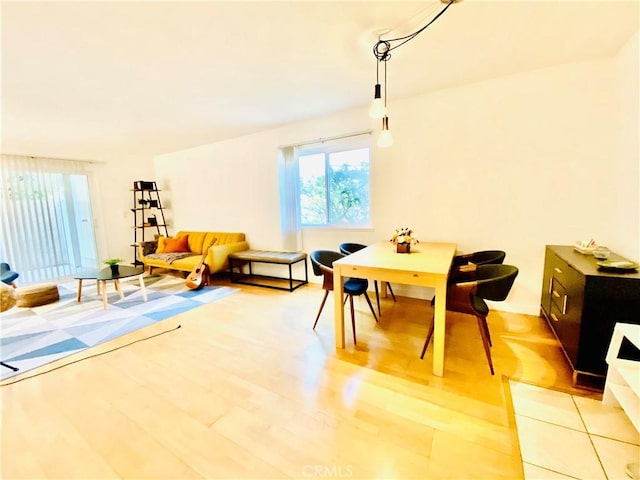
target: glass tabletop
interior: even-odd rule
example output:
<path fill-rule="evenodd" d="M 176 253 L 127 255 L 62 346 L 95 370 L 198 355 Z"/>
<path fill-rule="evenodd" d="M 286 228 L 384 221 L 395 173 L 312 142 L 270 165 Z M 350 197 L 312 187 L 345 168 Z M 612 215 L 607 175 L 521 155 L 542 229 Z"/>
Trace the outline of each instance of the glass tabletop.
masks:
<path fill-rule="evenodd" d="M 109 267 L 99 270 L 80 272 L 74 275 L 74 279 L 84 279 L 107 280 L 115 280 L 139 275 L 144 273 L 144 269 L 136 267 L 124 265 L 119 265 L 117 273 L 112 272 L 111 268 Z"/>

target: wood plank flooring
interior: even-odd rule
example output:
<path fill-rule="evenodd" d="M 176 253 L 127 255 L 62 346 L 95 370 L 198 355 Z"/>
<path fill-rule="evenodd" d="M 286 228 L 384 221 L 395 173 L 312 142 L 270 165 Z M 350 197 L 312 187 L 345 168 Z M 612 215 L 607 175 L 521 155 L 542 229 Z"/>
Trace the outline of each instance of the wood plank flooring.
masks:
<path fill-rule="evenodd" d="M 315 332 L 311 328 L 324 291 L 312 283 L 292 293 L 242 285 L 237 293 L 91 350 L 83 356 L 114 350 L 2 388 L 1 477 L 5 479 L 210 478 L 257 479 L 294 478 L 430 479 L 459 478 L 505 479 L 522 478 L 522 470 L 507 413 L 502 376 L 591 396 L 600 395 L 571 388 L 571 376 L 555 339 L 542 318 L 494 311 L 489 316 L 496 376 L 490 376 L 475 318 L 448 313 L 444 378 L 431 375 L 431 346 L 423 361 L 419 357 L 431 316 L 429 301 L 407 298 L 383 299 L 380 323 L 376 324 L 363 298 L 356 299 L 357 347 L 347 324 L 347 349 L 336 352 L 333 335 L 333 293 L 329 298 Z M 72 357 L 11 379 L 18 380 L 82 357 Z M 226 278 L 215 278 L 213 284 L 228 285 Z"/>

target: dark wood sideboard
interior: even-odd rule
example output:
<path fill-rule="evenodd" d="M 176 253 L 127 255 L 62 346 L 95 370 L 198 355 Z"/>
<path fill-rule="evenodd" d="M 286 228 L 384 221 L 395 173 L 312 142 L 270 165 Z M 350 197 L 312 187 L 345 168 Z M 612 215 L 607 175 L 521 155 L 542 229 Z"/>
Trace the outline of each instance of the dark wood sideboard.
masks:
<path fill-rule="evenodd" d="M 616 322 L 640 324 L 640 273 L 636 270 L 629 272 L 606 271 L 599 268 L 595 257 L 577 252 L 573 246 L 546 245 L 543 284 L 541 299 L 541 311 L 558 339 L 574 373 L 573 377 L 574 385 L 592 388 L 603 389 L 607 366 L 605 358 Z M 626 260 L 612 252 L 608 260 Z M 629 352 L 630 356 L 638 353 Z"/>

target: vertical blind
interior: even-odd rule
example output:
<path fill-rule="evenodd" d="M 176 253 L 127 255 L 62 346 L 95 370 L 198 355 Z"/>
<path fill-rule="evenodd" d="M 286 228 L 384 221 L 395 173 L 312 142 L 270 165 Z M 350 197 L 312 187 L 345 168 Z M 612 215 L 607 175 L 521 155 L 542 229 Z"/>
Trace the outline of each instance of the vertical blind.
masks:
<path fill-rule="evenodd" d="M 9 263 L 13 269 L 20 274 L 20 283 L 25 284 L 70 275 L 76 271 L 77 263 L 73 257 L 74 247 L 79 244 L 74 225 L 71 175 L 91 175 L 91 163 L 81 161 L 31 157 L 14 155 L 2 155 L 0 165 L 0 214 L 1 218 L 0 243 L 0 261 Z"/>

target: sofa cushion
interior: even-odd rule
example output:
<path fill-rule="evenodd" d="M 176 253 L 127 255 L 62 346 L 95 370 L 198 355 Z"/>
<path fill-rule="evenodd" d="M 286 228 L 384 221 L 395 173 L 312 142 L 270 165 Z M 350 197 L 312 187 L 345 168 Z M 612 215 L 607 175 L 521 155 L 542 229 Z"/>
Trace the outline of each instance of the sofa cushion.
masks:
<path fill-rule="evenodd" d="M 205 249 L 209 246 L 213 239 L 217 239 L 216 245 L 224 245 L 232 243 L 241 242 L 245 241 L 245 234 L 238 232 L 212 232 L 190 231 L 178 231 L 176 237 L 187 235 L 189 236 L 189 251 L 198 254 L 203 254 Z"/>
<path fill-rule="evenodd" d="M 155 253 L 163 253 L 186 252 L 190 252 L 187 234 L 186 234 L 185 236 L 175 237 L 176 238 L 168 237 L 161 237 L 158 242 L 158 248 Z"/>

